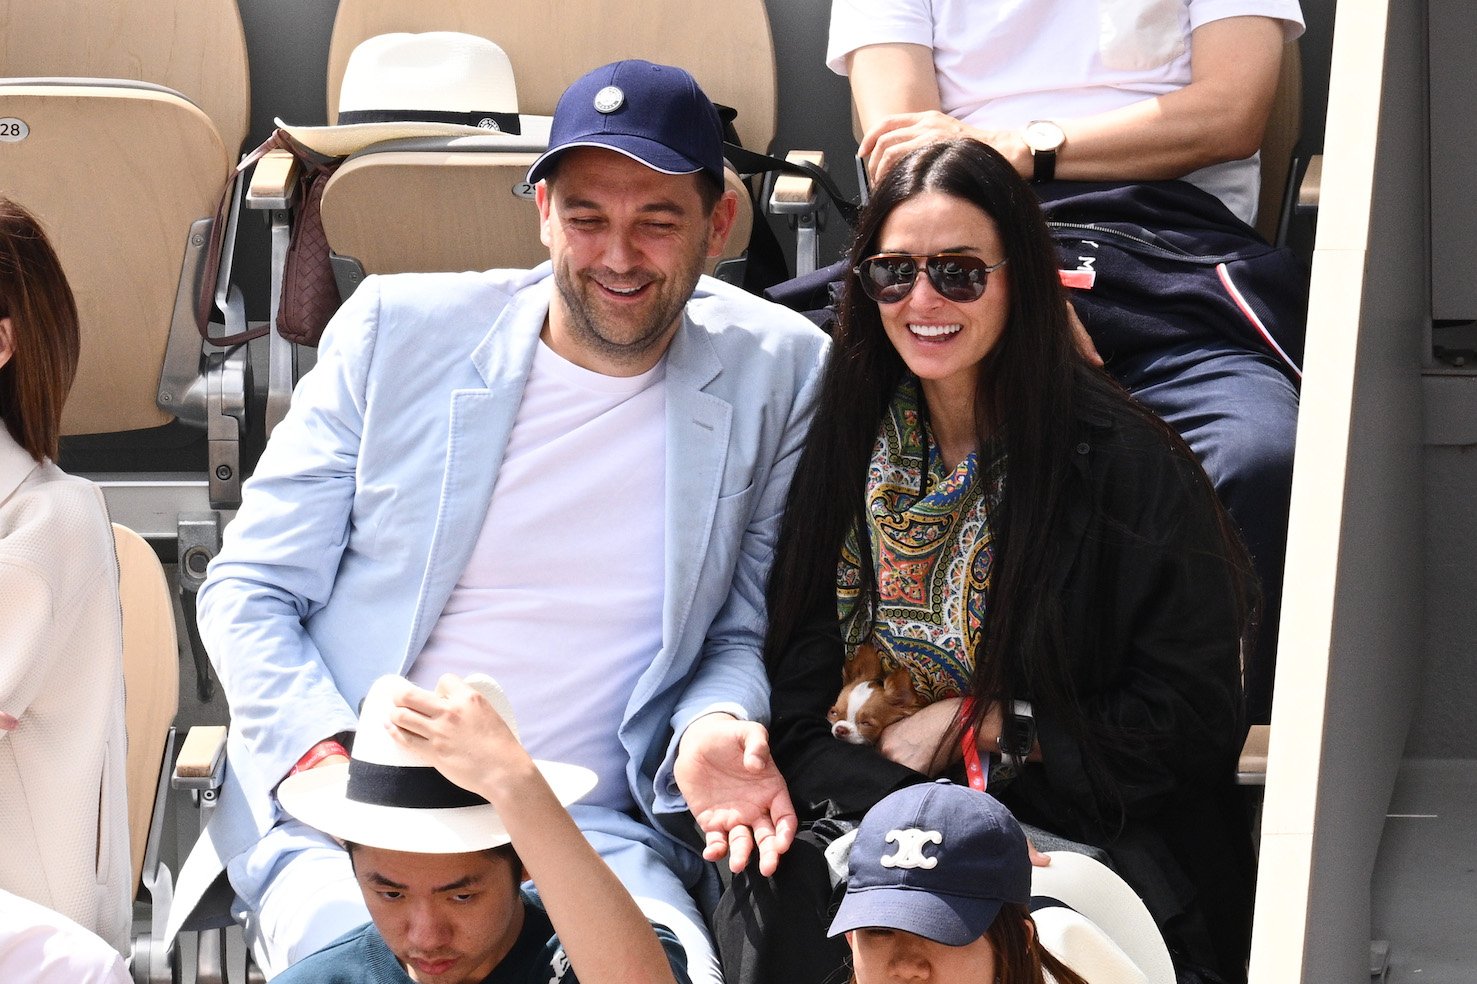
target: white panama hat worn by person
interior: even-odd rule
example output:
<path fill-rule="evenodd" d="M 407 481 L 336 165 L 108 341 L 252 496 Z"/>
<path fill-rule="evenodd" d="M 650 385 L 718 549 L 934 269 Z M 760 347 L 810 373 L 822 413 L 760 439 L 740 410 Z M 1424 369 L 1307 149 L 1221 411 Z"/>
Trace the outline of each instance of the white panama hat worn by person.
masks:
<path fill-rule="evenodd" d="M 541 149 L 547 143 L 549 118 L 520 115 L 513 69 L 506 52 L 491 40 L 464 32 L 384 33 L 364 40 L 353 50 L 346 65 L 340 89 L 337 124 L 326 126 L 295 126 L 278 119 L 275 124 L 302 145 L 326 157 L 344 157 L 374 143 L 405 138 L 488 136 L 507 138 L 510 150 Z"/>
<path fill-rule="evenodd" d="M 404 680 L 394 675 L 378 679 L 363 700 L 350 762 L 322 766 L 290 776 L 278 788 L 278 799 L 284 810 L 306 824 L 343 841 L 381 849 L 426 854 L 452 854 L 485 850 L 509 843 L 511 839 L 495 808 L 479 795 L 457 786 L 391 737 L 385 726 L 393 704 L 389 694 Z M 559 802 L 567 807 L 594 788 L 596 775 L 582 766 L 534 760 Z M 484 674 L 471 674 L 464 681 L 484 696 L 517 736 L 517 728 L 511 705 L 498 683 Z"/>

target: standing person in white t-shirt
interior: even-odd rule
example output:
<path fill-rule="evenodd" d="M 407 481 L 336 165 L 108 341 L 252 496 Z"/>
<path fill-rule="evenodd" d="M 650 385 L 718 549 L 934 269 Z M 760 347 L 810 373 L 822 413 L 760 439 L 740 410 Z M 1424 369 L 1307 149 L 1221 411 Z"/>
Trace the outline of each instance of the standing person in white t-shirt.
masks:
<path fill-rule="evenodd" d="M 285 776 L 341 760 L 369 685 L 388 672 L 431 683 L 444 674 L 491 673 L 504 684 L 531 755 L 589 767 L 599 784 L 570 814 L 651 920 L 670 927 L 684 947 L 692 981 L 717 982 L 718 965 L 699 905 L 717 898 L 716 859 L 772 872 L 796 829 L 794 810 L 767 748 L 768 687 L 762 664 L 763 594 L 781 510 L 806 431 L 828 340 L 803 317 L 699 274 L 724 245 L 738 205 L 725 184 L 718 112 L 685 70 L 631 59 L 595 70 L 574 83 L 557 104 L 549 148 L 529 170 L 552 263 L 531 270 L 368 277 L 329 324 L 318 363 L 295 390 L 291 412 L 273 433 L 199 597 L 201 632 L 232 708 L 228 779 L 208 829 L 180 872 L 176 925 L 224 870 L 251 947 L 269 976 L 369 921 L 348 857 L 333 839 L 283 814 L 274 792 Z M 392 790 L 412 806 L 425 792 Z"/>
<path fill-rule="evenodd" d="M 944 139 L 972 137 L 994 146 L 1028 181 L 1057 183 L 1045 201 L 1073 182 L 1141 182 L 1180 178 L 1217 197 L 1240 222 L 1254 223 L 1259 189 L 1259 149 L 1276 91 L 1283 46 L 1304 29 L 1297 0 L 833 0 L 827 65 L 848 78 L 863 134 L 859 150 L 873 179 L 914 148 Z M 1181 433 L 1202 463 L 1247 543 L 1262 587 L 1261 635 L 1247 666 L 1247 704 L 1250 721 L 1269 720 L 1298 402 L 1297 384 L 1274 353 L 1182 319 L 1183 337 L 1117 338 L 1097 346 L 1110 374 Z M 1301 325 L 1279 328 L 1301 334 Z"/>

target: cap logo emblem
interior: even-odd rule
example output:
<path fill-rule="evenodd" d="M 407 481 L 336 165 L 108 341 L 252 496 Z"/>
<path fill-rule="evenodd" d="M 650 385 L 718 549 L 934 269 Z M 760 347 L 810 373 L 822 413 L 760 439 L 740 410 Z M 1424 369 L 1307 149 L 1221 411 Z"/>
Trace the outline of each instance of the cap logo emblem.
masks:
<path fill-rule="evenodd" d="M 899 850 L 891 855 L 881 855 L 880 864 L 885 868 L 924 869 L 933 869 L 938 863 L 938 858 L 925 856 L 923 850 L 927 844 L 942 844 L 943 838 L 939 831 L 916 828 L 890 830 L 885 837 L 885 842 L 898 844 Z"/>
<path fill-rule="evenodd" d="M 619 87 L 611 85 L 603 88 L 596 93 L 593 102 L 594 107 L 599 113 L 606 114 L 613 113 L 622 107 L 625 102 L 625 95 Z"/>
<path fill-rule="evenodd" d="M 478 128 L 496 131 L 500 131 L 500 127 L 497 121 L 493 118 L 487 117 L 480 120 L 477 124 Z"/>

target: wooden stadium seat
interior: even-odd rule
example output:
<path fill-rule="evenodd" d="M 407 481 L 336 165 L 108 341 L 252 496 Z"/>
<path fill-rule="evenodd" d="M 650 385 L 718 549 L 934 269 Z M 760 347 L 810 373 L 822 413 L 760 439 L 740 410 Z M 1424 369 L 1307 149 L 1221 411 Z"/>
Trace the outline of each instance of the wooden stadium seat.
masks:
<path fill-rule="evenodd" d="M 168 869 L 159 863 L 159 847 L 165 823 L 165 796 L 174 740 L 173 721 L 178 705 L 178 654 L 173 605 L 160 560 L 145 540 L 133 530 L 114 523 L 113 530 L 118 563 L 120 607 L 122 616 L 126 730 L 128 742 L 126 761 L 128 812 L 133 883 L 151 906 L 150 928 L 134 934 L 132 960 L 133 979 L 148 984 L 175 980 L 171 950 L 157 943 L 172 896 L 172 881 Z"/>
<path fill-rule="evenodd" d="M 325 188 L 322 209 L 325 231 L 337 255 L 354 259 L 364 274 L 470 270 L 492 267 L 530 268 L 548 260 L 548 250 L 540 241 L 538 213 L 533 201 L 514 197 L 537 153 L 474 152 L 469 146 L 479 138 L 463 138 L 461 151 L 368 150 L 347 159 Z M 739 215 L 725 255 L 710 262 L 709 273 L 720 262 L 741 252 L 752 228 L 752 211 Z M 728 184 L 744 201 L 749 194 L 736 174 L 728 172 Z M 398 230 L 394 237 L 383 234 L 386 228 Z"/>
<path fill-rule="evenodd" d="M 237 448 L 246 413 L 244 357 L 201 350 L 196 298 L 215 293 L 216 283 L 203 283 L 212 220 L 248 125 L 249 88 L 244 34 L 235 0 L 45 0 L 0 0 L 0 118 L 12 121 L 9 138 L 0 142 L 0 190 L 36 213 L 51 236 L 77 298 L 82 331 L 81 360 L 62 423 L 64 436 L 141 431 L 177 420 L 209 430 L 210 462 L 201 464 L 199 507 L 233 505 L 240 492 Z M 114 483 L 101 482 L 115 515 L 136 523 L 140 513 L 118 508 Z"/>
<path fill-rule="evenodd" d="M 491 39 L 506 51 L 514 70 L 521 113 L 550 116 L 565 87 L 593 67 L 629 56 L 687 67 L 714 101 L 737 110 L 735 128 L 744 146 L 767 151 L 776 130 L 777 90 L 773 44 L 764 0 L 698 6 L 691 0 L 659 0 L 642 6 L 639 16 L 613 17 L 595 0 L 555 0 L 530 19 L 510 0 L 455 0 L 431 5 L 400 0 L 340 0 L 335 19 L 327 72 L 327 94 L 331 122 L 336 115 L 341 80 L 352 50 L 369 37 L 392 32 L 460 31 Z M 535 153 L 497 153 L 496 141 L 460 140 L 403 142 L 362 151 L 349 159 L 325 186 L 322 208 L 325 232 L 335 254 L 356 262 L 338 266 L 345 295 L 364 273 L 530 267 L 548 258 L 539 238 L 537 212 L 530 198 L 513 195 Z M 729 186 L 740 193 L 739 219 L 723 255 L 708 270 L 737 280 L 739 265 L 723 266 L 744 256 L 753 227 L 753 196 L 748 186 L 731 174 Z M 557 43 L 552 43 L 547 24 L 561 24 Z M 283 201 L 284 195 L 266 195 L 265 201 Z"/>
<path fill-rule="evenodd" d="M 713 4 L 682 0 L 647 0 L 638 7 L 618 8 L 600 0 L 546 0 L 532 17 L 526 5 L 508 0 L 440 0 L 432 4 L 413 0 L 339 0 L 327 66 L 329 114 L 336 113 L 341 78 L 351 52 L 363 39 L 390 32 L 458 31 L 490 38 L 507 53 L 514 69 L 521 112 L 551 116 L 559 96 L 570 83 L 594 67 L 623 58 L 635 57 L 680 66 L 691 72 L 713 101 L 738 110 L 735 126 L 745 147 L 764 151 L 774 139 L 777 114 L 776 66 L 768 13 L 763 0 L 734 0 Z"/>
<path fill-rule="evenodd" d="M 161 563 L 145 539 L 126 527 L 114 524 L 113 529 L 119 568 L 119 588 L 122 613 L 126 727 L 128 738 L 127 765 L 128 808 L 133 879 L 137 885 L 144 866 L 146 844 L 171 725 L 177 712 L 179 663 L 173 604 Z"/>

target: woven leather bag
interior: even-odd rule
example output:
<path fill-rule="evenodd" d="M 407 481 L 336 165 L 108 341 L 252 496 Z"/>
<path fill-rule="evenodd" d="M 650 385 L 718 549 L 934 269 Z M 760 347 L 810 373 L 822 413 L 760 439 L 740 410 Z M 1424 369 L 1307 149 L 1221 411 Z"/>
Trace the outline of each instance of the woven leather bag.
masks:
<path fill-rule="evenodd" d="M 197 302 L 196 319 L 201 336 L 215 346 L 237 345 L 264 336 L 270 328 L 267 324 L 233 334 L 210 336 L 210 316 L 214 306 L 213 288 L 220 274 L 224 239 L 238 180 L 244 171 L 274 149 L 286 150 L 294 156 L 302 169 L 296 186 L 295 220 L 284 266 L 282 294 L 276 324 L 280 335 L 296 344 L 316 346 L 329 319 L 342 303 L 330 261 L 330 251 L 322 225 L 321 201 L 325 185 L 343 159 L 324 158 L 295 141 L 279 128 L 262 144 L 243 157 L 224 188 L 213 225 Z"/>
<path fill-rule="evenodd" d="M 330 260 L 330 251 L 321 216 L 321 200 L 328 180 L 340 162 L 336 160 L 326 163 L 293 150 L 304 170 L 297 186 L 298 203 L 284 270 L 281 299 L 276 324 L 277 330 L 282 337 L 296 344 L 316 347 L 328 322 L 342 301 Z"/>

